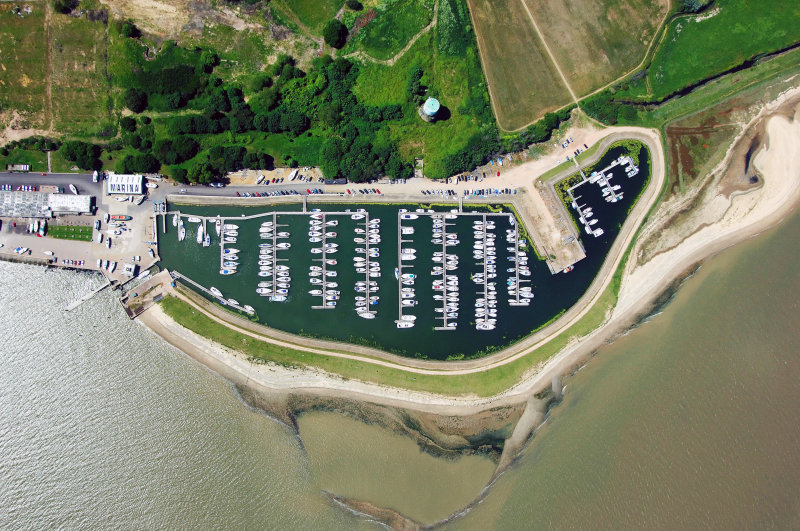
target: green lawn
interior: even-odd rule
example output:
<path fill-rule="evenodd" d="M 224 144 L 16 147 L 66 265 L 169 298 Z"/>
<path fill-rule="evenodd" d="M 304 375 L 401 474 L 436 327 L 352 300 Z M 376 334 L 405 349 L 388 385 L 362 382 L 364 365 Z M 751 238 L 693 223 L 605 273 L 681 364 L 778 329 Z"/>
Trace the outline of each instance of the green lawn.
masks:
<path fill-rule="evenodd" d="M 31 166 L 31 172 L 43 172 L 47 171 L 46 156 L 44 152 L 36 150 L 27 150 L 19 148 L 10 151 L 8 156 L 4 157 L 0 156 L 0 170 L 5 171 L 7 164 L 27 164 Z"/>
<path fill-rule="evenodd" d="M 716 12 L 714 16 L 680 17 L 669 24 L 666 35 L 654 55 L 647 76 L 651 91 L 650 98 L 660 99 L 693 84 L 740 65 L 751 58 L 783 48 L 800 41 L 800 3 L 795 0 L 718 0 L 711 12 Z M 641 92 L 646 87 L 641 83 L 631 89 L 630 95 L 647 98 L 648 94 Z"/>
<path fill-rule="evenodd" d="M 433 11 L 433 5 L 431 0 L 396 0 L 382 5 L 375 19 L 371 21 L 352 38 L 346 51 L 361 49 L 372 58 L 384 60 L 393 57 L 407 45 L 411 38 L 431 22 Z"/>
<path fill-rule="evenodd" d="M 16 125 L 23 127 L 45 128 L 46 92 L 45 78 L 46 54 L 43 3 L 15 4 L 5 2 L 0 5 L 0 111 L 15 109 L 20 111 L 21 122 Z M 32 13 L 20 16 L 11 12 L 14 5 L 22 6 L 27 5 L 33 8 Z M 0 129 L 8 124 L 0 121 Z"/>
<path fill-rule="evenodd" d="M 80 226 L 70 226 L 50 225 L 46 235 L 54 238 L 63 239 L 85 241 L 92 241 L 92 227 Z"/>

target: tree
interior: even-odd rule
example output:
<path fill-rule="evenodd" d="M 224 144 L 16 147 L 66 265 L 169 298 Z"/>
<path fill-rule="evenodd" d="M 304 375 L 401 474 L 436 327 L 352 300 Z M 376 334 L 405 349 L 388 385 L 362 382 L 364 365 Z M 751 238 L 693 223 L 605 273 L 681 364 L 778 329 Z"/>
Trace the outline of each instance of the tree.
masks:
<path fill-rule="evenodd" d="M 136 26 L 133 22 L 127 21 L 123 23 L 120 29 L 120 33 L 123 37 L 128 38 L 138 38 L 141 34 L 140 30 Z"/>
<path fill-rule="evenodd" d="M 320 167 L 325 177 L 332 179 L 339 177 L 340 173 L 340 168 L 341 162 L 344 152 L 341 139 L 333 137 L 325 141 L 321 147 L 320 152 Z"/>
<path fill-rule="evenodd" d="M 68 14 L 79 5 L 79 0 L 54 0 L 53 5 L 54 10 L 59 13 L 64 14 Z"/>
<path fill-rule="evenodd" d="M 140 113 L 146 109 L 148 102 L 147 95 L 141 90 L 133 88 L 128 88 L 124 94 L 123 99 L 126 107 L 135 113 Z"/>
<path fill-rule="evenodd" d="M 186 169 L 179 167 L 175 167 L 170 169 L 170 175 L 172 179 L 179 183 L 184 184 L 188 182 L 187 173 L 188 173 Z"/>
<path fill-rule="evenodd" d="M 422 102 L 427 88 L 421 82 L 424 73 L 422 69 L 419 65 L 413 65 L 409 72 L 407 86 L 407 93 L 408 101 L 419 106 Z"/>
<path fill-rule="evenodd" d="M 308 117 L 298 112 L 293 112 L 289 111 L 280 115 L 280 125 L 282 130 L 291 132 L 295 137 L 301 134 L 309 128 L 310 124 Z"/>
<path fill-rule="evenodd" d="M 130 132 L 135 132 L 137 123 L 133 117 L 127 116 L 120 119 L 120 126 L 123 131 Z"/>
<path fill-rule="evenodd" d="M 207 50 L 202 52 L 201 57 L 201 62 L 204 72 L 209 73 L 213 71 L 214 67 L 216 67 L 220 62 L 218 55 L 215 53 Z"/>
<path fill-rule="evenodd" d="M 363 9 L 363 5 L 357 0 L 347 0 L 346 3 L 347 7 L 355 11 L 359 11 Z"/>
<path fill-rule="evenodd" d="M 338 20 L 334 19 L 327 23 L 323 30 L 323 37 L 326 44 L 334 48 L 339 49 L 343 47 L 346 41 L 348 35 L 348 31 L 345 25 Z"/>

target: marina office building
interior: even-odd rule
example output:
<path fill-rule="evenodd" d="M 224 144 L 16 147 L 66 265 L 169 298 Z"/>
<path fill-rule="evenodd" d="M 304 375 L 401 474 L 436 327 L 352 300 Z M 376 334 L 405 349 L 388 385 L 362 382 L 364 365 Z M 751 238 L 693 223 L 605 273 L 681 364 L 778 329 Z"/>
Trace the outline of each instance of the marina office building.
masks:
<path fill-rule="evenodd" d="M 144 179 L 143 175 L 124 174 L 117 174 L 109 171 L 106 190 L 108 195 L 144 195 Z"/>

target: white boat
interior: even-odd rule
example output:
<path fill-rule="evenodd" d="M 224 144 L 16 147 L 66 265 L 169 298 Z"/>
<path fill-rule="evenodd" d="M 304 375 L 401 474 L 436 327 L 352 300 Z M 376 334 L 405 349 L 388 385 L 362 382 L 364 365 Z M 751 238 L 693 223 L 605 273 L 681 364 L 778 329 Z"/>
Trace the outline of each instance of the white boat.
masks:
<path fill-rule="evenodd" d="M 113 273 L 116 268 L 117 262 L 115 261 L 110 263 L 109 270 L 110 273 Z"/>
<path fill-rule="evenodd" d="M 230 300 L 229 298 L 227 302 L 231 305 L 238 306 L 239 306 L 239 302 L 237 300 L 231 298 Z"/>
<path fill-rule="evenodd" d="M 222 223 L 220 218 L 218 217 L 215 222 L 215 229 L 217 236 L 220 236 L 222 228 Z"/>
<path fill-rule="evenodd" d="M 126 202 L 130 199 L 129 198 L 128 196 L 121 197 L 117 196 L 116 198 L 115 196 L 115 200 L 119 202 Z"/>
<path fill-rule="evenodd" d="M 283 243 L 278 243 L 276 247 L 278 249 L 289 249 L 291 246 L 291 244 L 286 242 L 281 242 Z"/>
<path fill-rule="evenodd" d="M 236 270 L 228 269 L 220 269 L 219 272 L 220 275 L 231 275 L 236 273 Z"/>
<path fill-rule="evenodd" d="M 249 314 L 252 315 L 255 313 L 255 309 L 251 306 L 247 305 L 244 305 L 243 308 L 244 311 Z"/>
<path fill-rule="evenodd" d="M 260 271 L 256 274 L 261 277 L 268 277 L 272 276 L 272 273 L 268 271 Z"/>
<path fill-rule="evenodd" d="M 181 225 L 179 228 L 178 235 L 178 239 L 179 241 L 183 241 L 185 239 L 186 233 L 186 228 Z"/>
<path fill-rule="evenodd" d="M 204 237 L 204 230 L 202 225 L 199 225 L 198 228 L 196 241 L 201 244 L 203 243 Z"/>
<path fill-rule="evenodd" d="M 275 296 L 271 296 L 269 299 L 270 301 L 275 302 L 283 302 L 287 300 L 287 297 L 283 295 L 277 295 Z"/>
<path fill-rule="evenodd" d="M 43 251 L 44 254 L 49 256 L 53 256 L 54 254 L 54 252 L 52 251 Z"/>
<path fill-rule="evenodd" d="M 359 220 L 364 218 L 365 217 L 364 214 L 352 214 L 350 217 L 350 219 L 355 220 Z"/>
<path fill-rule="evenodd" d="M 418 219 L 419 216 L 415 214 L 405 213 L 406 214 L 401 214 L 401 219 L 409 220 Z"/>
<path fill-rule="evenodd" d="M 238 225 L 232 224 L 224 224 L 223 228 L 225 229 L 223 230 L 237 230 L 239 229 Z"/>
<path fill-rule="evenodd" d="M 223 241 L 226 243 L 237 243 L 237 238 L 235 237 L 229 237 L 227 236 L 223 238 Z"/>
<path fill-rule="evenodd" d="M 415 325 L 414 321 L 402 320 L 397 320 L 395 321 L 397 329 L 402 329 L 411 328 Z"/>
<path fill-rule="evenodd" d="M 240 251 L 238 249 L 232 248 L 226 248 L 223 254 L 238 254 Z"/>
<path fill-rule="evenodd" d="M 98 259 L 97 262 L 97 268 L 99 269 L 103 268 L 102 267 L 103 262 L 102 259 Z"/>
<path fill-rule="evenodd" d="M 362 311 L 358 311 L 357 314 L 358 316 L 363 318 L 366 319 L 373 319 L 375 318 L 375 314 L 370 312 Z"/>
<path fill-rule="evenodd" d="M 102 268 L 108 270 L 109 266 L 109 260 L 103 260 L 102 264 Z"/>
<path fill-rule="evenodd" d="M 205 247 L 209 247 L 211 243 L 211 238 L 209 234 L 206 234 L 203 242 L 203 246 Z"/>
<path fill-rule="evenodd" d="M 260 288 L 257 288 L 256 292 L 261 295 L 271 295 L 273 292 L 272 288 L 262 287 L 258 287 Z"/>
<path fill-rule="evenodd" d="M 222 298 L 222 294 L 220 290 L 215 287 L 210 287 L 209 290 L 214 296 Z"/>
<path fill-rule="evenodd" d="M 238 237 L 238 231 L 234 230 L 226 230 L 225 232 L 224 230 L 224 235 L 227 236 L 234 237 Z"/>
<path fill-rule="evenodd" d="M 156 183 L 148 182 L 145 186 L 150 189 L 154 189 L 159 187 L 158 186 Z"/>
<path fill-rule="evenodd" d="M 69 188 L 71 192 L 75 195 L 78 195 L 78 191 L 76 187 L 72 184 L 69 184 Z"/>

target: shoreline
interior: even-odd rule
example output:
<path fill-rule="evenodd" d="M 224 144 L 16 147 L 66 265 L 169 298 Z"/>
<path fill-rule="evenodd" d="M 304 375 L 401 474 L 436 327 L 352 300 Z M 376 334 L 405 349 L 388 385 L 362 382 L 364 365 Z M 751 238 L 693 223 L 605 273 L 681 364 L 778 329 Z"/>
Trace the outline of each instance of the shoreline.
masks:
<path fill-rule="evenodd" d="M 288 368 L 269 363 L 255 364 L 239 354 L 185 329 L 171 319 L 159 308 L 152 309 L 139 318 L 143 324 L 194 359 L 237 385 L 250 386 L 269 393 L 305 393 L 334 398 L 344 398 L 432 413 L 467 415 L 494 407 L 521 404 L 531 395 L 548 387 L 553 376 L 565 373 L 580 363 L 651 307 L 658 297 L 686 270 L 730 246 L 775 226 L 800 203 L 800 177 L 791 173 L 795 165 L 800 163 L 790 156 L 790 130 L 800 130 L 796 114 L 794 122 L 773 114 L 774 109 L 784 104 L 788 98 L 782 98 L 752 120 L 744 132 L 763 119 L 768 132 L 769 148 L 760 148 L 753 162 L 763 176 L 764 186 L 730 196 L 727 216 L 689 235 L 677 246 L 661 253 L 640 266 L 634 258 L 640 250 L 641 238 L 634 243 L 630 259 L 625 266 L 617 304 L 604 324 L 583 338 L 574 340 L 542 366 L 532 366 L 517 384 L 494 396 L 481 398 L 474 395 L 448 396 L 385 386 L 367 382 L 347 379 L 320 370 Z M 595 278 L 607 286 L 624 253 L 617 251 L 610 274 Z M 638 224 L 623 237 L 614 243 L 627 250 L 628 244 L 639 231 Z M 654 169 L 650 185 L 657 183 L 655 195 L 660 195 L 663 183 Z M 646 227 L 656 226 L 664 214 L 656 210 Z M 649 213 L 651 201 L 642 201 L 634 209 Z M 479 370 L 487 370 L 497 365 L 496 359 L 484 364 Z M 462 363 L 462 367 L 471 362 L 488 360 L 498 354 Z M 596 301 L 581 307 L 581 314 L 587 312 Z M 731 154 L 739 147 L 737 140 L 730 149 Z M 719 166 L 730 164 L 730 155 Z M 443 374 L 457 374 L 459 371 L 442 371 Z"/>

